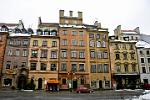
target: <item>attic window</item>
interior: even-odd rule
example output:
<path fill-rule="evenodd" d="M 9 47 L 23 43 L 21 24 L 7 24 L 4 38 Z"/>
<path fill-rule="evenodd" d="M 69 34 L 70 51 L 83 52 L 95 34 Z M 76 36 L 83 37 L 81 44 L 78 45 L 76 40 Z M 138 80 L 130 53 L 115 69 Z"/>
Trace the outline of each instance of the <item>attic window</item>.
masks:
<path fill-rule="evenodd" d="M 1 31 L 8 31 L 8 27 L 4 25 L 1 27 Z"/>

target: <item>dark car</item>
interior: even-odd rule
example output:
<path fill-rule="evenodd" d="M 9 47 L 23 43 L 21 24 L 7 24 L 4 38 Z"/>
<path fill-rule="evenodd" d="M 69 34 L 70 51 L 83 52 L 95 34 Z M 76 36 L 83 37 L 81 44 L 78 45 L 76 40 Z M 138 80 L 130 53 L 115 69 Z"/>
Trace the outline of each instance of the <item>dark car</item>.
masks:
<path fill-rule="evenodd" d="M 86 88 L 88 87 L 81 86 L 76 89 L 76 93 L 90 93 L 95 92 L 91 89 Z"/>

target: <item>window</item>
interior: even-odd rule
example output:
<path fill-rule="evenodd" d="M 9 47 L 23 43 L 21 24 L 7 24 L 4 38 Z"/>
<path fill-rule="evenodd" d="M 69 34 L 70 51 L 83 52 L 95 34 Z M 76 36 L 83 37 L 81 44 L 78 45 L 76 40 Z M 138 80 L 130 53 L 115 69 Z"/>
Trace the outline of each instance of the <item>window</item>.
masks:
<path fill-rule="evenodd" d="M 102 37 L 102 39 L 106 39 L 106 34 L 103 34 Z"/>
<path fill-rule="evenodd" d="M 57 41 L 52 41 L 52 47 L 57 47 Z"/>
<path fill-rule="evenodd" d="M 132 64 L 132 72 L 136 72 L 136 64 Z"/>
<path fill-rule="evenodd" d="M 127 60 L 127 53 L 123 53 L 123 59 L 126 60 Z"/>
<path fill-rule="evenodd" d="M 102 53 L 103 52 L 99 51 L 97 53 L 97 58 L 100 59 L 102 58 Z"/>
<path fill-rule="evenodd" d="M 131 56 L 131 60 L 136 58 L 133 56 L 136 54 L 132 53 L 130 54 Z"/>
<path fill-rule="evenodd" d="M 94 38 L 94 34 L 92 33 L 90 33 L 89 36 L 89 38 Z"/>
<path fill-rule="evenodd" d="M 100 34 L 96 34 L 96 39 L 100 39 Z"/>
<path fill-rule="evenodd" d="M 133 51 L 134 47 L 131 43 L 130 48 L 131 51 L 132 49 Z"/>
<path fill-rule="evenodd" d="M 94 64 L 92 65 L 91 66 L 91 73 L 96 73 L 96 65 Z"/>
<path fill-rule="evenodd" d="M 14 40 L 9 40 L 9 45 L 13 45 L 14 44 Z"/>
<path fill-rule="evenodd" d="M 97 47 L 101 47 L 101 42 L 100 41 L 96 41 L 96 45 Z"/>
<path fill-rule="evenodd" d="M 9 50 L 8 51 L 7 55 L 9 56 L 13 56 L 11 55 L 13 54 L 11 49 Z"/>
<path fill-rule="evenodd" d="M 76 31 L 72 31 L 72 35 L 77 35 L 77 32 Z"/>
<path fill-rule="evenodd" d="M 84 51 L 80 51 L 79 54 L 79 58 L 85 58 L 85 52 Z"/>
<path fill-rule="evenodd" d="M 133 40 L 133 36 L 131 36 L 131 40 Z"/>
<path fill-rule="evenodd" d="M 117 44 L 115 44 L 115 49 L 118 50 L 119 49 L 119 45 Z"/>
<path fill-rule="evenodd" d="M 124 64 L 124 68 L 125 72 L 128 72 L 128 64 Z"/>
<path fill-rule="evenodd" d="M 67 51 L 66 50 L 62 50 L 61 53 L 61 57 L 63 58 L 67 58 Z"/>
<path fill-rule="evenodd" d="M 28 40 L 23 40 L 23 46 L 27 46 L 28 44 Z"/>
<path fill-rule="evenodd" d="M 49 50 L 41 50 L 41 58 L 47 58 L 47 51 Z"/>
<path fill-rule="evenodd" d="M 84 85 L 85 81 L 84 78 L 82 78 L 80 79 L 81 85 Z"/>
<path fill-rule="evenodd" d="M 77 45 L 77 40 L 72 40 L 72 45 L 75 46 Z"/>
<path fill-rule="evenodd" d="M 27 50 L 28 49 L 23 49 L 23 51 L 22 56 L 25 57 L 28 55 Z"/>
<path fill-rule="evenodd" d="M 121 67 L 120 64 L 117 64 L 116 67 L 116 71 L 119 72 L 121 71 Z"/>
<path fill-rule="evenodd" d="M 55 58 L 56 60 L 57 56 L 57 51 L 51 51 L 51 58 Z"/>
<path fill-rule="evenodd" d="M 146 52 L 147 55 L 150 55 L 150 53 L 148 49 Z"/>
<path fill-rule="evenodd" d="M 44 47 L 48 46 L 47 45 L 47 41 L 45 40 L 43 40 L 42 45 Z"/>
<path fill-rule="evenodd" d="M 45 63 L 41 63 L 41 70 L 46 70 L 47 65 Z"/>
<path fill-rule="evenodd" d="M 72 64 L 72 72 L 77 72 L 77 64 Z"/>
<path fill-rule="evenodd" d="M 143 57 L 142 59 L 141 57 L 141 63 L 144 63 L 145 62 Z"/>
<path fill-rule="evenodd" d="M 7 61 L 6 64 L 6 69 L 10 69 L 11 65 L 11 61 Z"/>
<path fill-rule="evenodd" d="M 116 60 L 119 60 L 120 58 L 120 54 L 116 54 Z"/>
<path fill-rule="evenodd" d="M 63 45 L 67 45 L 67 39 L 63 39 L 61 43 Z"/>
<path fill-rule="evenodd" d="M 140 49 L 140 52 L 139 50 L 141 56 L 143 53 Z"/>
<path fill-rule="evenodd" d="M 82 72 L 84 71 L 84 64 L 79 64 L 79 71 Z"/>
<path fill-rule="evenodd" d="M 108 58 L 108 54 L 109 53 L 105 52 L 104 51 L 103 56 L 106 60 Z"/>
<path fill-rule="evenodd" d="M 127 48 L 126 49 L 126 44 L 121 45 L 124 47 L 122 48 L 126 50 Z"/>
<path fill-rule="evenodd" d="M 90 56 L 91 58 L 95 58 L 95 51 L 90 51 Z"/>
<path fill-rule="evenodd" d="M 71 58 L 77 58 L 77 51 L 71 51 Z"/>
<path fill-rule="evenodd" d="M 67 30 L 63 30 L 62 33 L 63 35 L 67 35 Z"/>
<path fill-rule="evenodd" d="M 84 32 L 83 31 L 79 31 L 79 35 L 82 36 L 84 35 Z"/>
<path fill-rule="evenodd" d="M 104 41 L 102 41 L 102 47 L 106 47 L 106 42 Z"/>
<path fill-rule="evenodd" d="M 31 63 L 30 70 L 36 70 L 37 63 Z"/>
<path fill-rule="evenodd" d="M 146 68 L 144 67 L 142 67 L 142 73 L 146 73 Z"/>
<path fill-rule="evenodd" d="M 32 50 L 31 58 L 32 57 L 38 57 L 38 51 L 36 50 Z"/>
<path fill-rule="evenodd" d="M 66 63 L 62 63 L 61 66 L 61 71 L 67 71 L 67 64 Z"/>
<path fill-rule="evenodd" d="M 57 31 L 56 30 L 52 30 L 50 33 L 51 36 L 57 36 Z"/>
<path fill-rule="evenodd" d="M 95 45 L 94 44 L 94 40 L 90 40 L 90 47 L 94 47 Z"/>
<path fill-rule="evenodd" d="M 56 64 L 51 64 L 51 71 L 56 71 Z"/>
<path fill-rule="evenodd" d="M 103 69 L 102 64 L 98 64 L 97 67 L 98 72 L 101 73 L 103 72 Z"/>
<path fill-rule="evenodd" d="M 18 48 L 16 51 L 16 54 L 14 55 L 19 56 L 20 54 L 20 50 Z"/>
<path fill-rule="evenodd" d="M 148 63 L 150 63 L 150 58 L 147 58 Z"/>
<path fill-rule="evenodd" d="M 108 64 L 104 64 L 104 73 L 108 73 L 109 71 Z"/>
<path fill-rule="evenodd" d="M 80 40 L 79 42 L 79 46 L 84 46 L 85 45 L 83 40 Z"/>
<path fill-rule="evenodd" d="M 66 79 L 62 79 L 62 83 L 64 86 L 67 82 Z"/>
<path fill-rule="evenodd" d="M 20 40 L 16 40 L 15 42 L 17 47 L 18 46 L 22 43 L 21 42 Z"/>
<path fill-rule="evenodd" d="M 33 40 L 33 46 L 38 46 L 38 40 Z"/>

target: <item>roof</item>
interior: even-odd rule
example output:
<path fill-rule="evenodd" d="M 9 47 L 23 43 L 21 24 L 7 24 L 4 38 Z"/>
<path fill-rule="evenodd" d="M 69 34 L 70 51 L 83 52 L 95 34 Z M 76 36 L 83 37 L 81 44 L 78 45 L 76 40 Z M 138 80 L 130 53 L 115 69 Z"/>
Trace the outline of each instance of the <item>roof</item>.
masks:
<path fill-rule="evenodd" d="M 40 26 L 44 26 L 48 27 L 53 26 L 59 26 L 59 24 L 57 23 L 42 23 L 38 25 Z"/>
<path fill-rule="evenodd" d="M 141 48 L 150 48 L 150 44 L 147 42 L 140 40 L 142 41 L 138 41 L 136 44 L 136 47 Z"/>
<path fill-rule="evenodd" d="M 0 23 L 0 26 L 6 25 L 8 27 L 18 26 L 20 24 L 16 23 Z"/>
<path fill-rule="evenodd" d="M 19 36 L 32 36 L 29 34 L 17 33 L 12 33 L 8 36 L 12 37 Z"/>

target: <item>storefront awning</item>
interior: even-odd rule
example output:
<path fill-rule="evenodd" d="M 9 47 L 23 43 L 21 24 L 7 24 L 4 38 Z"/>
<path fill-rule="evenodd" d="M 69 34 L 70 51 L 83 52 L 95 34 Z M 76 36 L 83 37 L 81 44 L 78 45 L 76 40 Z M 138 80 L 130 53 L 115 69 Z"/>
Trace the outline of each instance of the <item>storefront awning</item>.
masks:
<path fill-rule="evenodd" d="M 48 80 L 47 83 L 54 84 L 59 84 L 59 81 L 57 80 Z"/>

